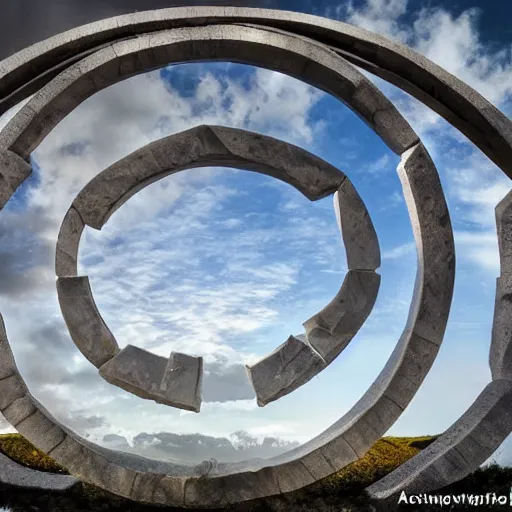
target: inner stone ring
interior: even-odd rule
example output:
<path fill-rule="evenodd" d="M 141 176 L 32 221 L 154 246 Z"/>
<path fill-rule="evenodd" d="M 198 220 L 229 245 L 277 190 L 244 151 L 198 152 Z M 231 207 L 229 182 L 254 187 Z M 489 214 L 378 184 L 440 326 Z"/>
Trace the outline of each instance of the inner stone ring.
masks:
<path fill-rule="evenodd" d="M 381 277 L 374 270 L 380 266 L 380 252 L 376 233 L 364 203 L 345 174 L 328 163 L 300 148 L 273 138 L 242 130 L 215 126 L 199 126 L 149 144 L 115 163 L 92 179 L 75 198 L 62 223 L 56 249 L 57 292 L 62 313 L 75 344 L 87 359 L 99 369 L 99 374 L 109 382 L 141 397 L 171 406 L 196 412 L 200 411 L 203 358 L 172 352 L 168 359 L 131 345 L 121 350 L 95 305 L 88 277 L 77 275 L 77 260 L 80 240 L 85 225 L 100 230 L 113 213 L 131 197 L 145 187 L 165 177 L 186 169 L 208 166 L 221 166 L 254 171 L 274 177 L 291 185 L 313 202 L 334 193 L 335 211 L 346 249 L 349 270 L 339 291 L 327 306 L 304 323 L 306 334 L 293 336 L 271 353 L 247 369 L 260 406 L 276 400 L 303 385 L 320 372 L 342 352 L 366 320 L 376 300 Z"/>

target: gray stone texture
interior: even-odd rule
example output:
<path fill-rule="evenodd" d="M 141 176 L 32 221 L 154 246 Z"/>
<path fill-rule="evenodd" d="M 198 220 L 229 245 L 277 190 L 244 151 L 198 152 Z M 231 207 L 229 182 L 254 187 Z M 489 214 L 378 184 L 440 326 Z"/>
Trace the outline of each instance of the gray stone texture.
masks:
<path fill-rule="evenodd" d="M 197 358 L 178 353 L 172 353 L 169 360 L 129 344 L 119 352 L 116 356 L 109 360 L 99 368 L 100 375 L 110 383 L 142 398 L 152 400 L 158 403 L 190 411 L 199 412 L 201 403 L 202 363 L 202 358 Z"/>
<path fill-rule="evenodd" d="M 321 199 L 334 192 L 345 178 L 343 173 L 323 160 L 297 147 L 266 136 L 237 129 L 214 126 L 200 126 L 170 136 L 149 144 L 122 159 L 100 173 L 85 186 L 73 202 L 73 206 L 86 224 L 99 230 L 115 211 L 137 192 L 148 185 L 179 171 L 196 167 L 211 166 L 231 167 L 258 172 L 277 178 L 293 186 L 311 200 Z"/>
<path fill-rule="evenodd" d="M 489 361 L 493 379 L 512 378 L 512 190 L 505 197 L 495 208 L 500 261 L 500 276 L 497 280 L 494 316 Z"/>
<path fill-rule="evenodd" d="M 330 93 L 350 107 L 401 157 L 400 173 L 418 248 L 418 273 L 408 322 L 393 354 L 374 384 L 350 411 L 318 437 L 272 460 L 220 465 L 215 476 L 197 477 L 192 469 L 102 449 L 66 431 L 32 398 L 17 370 L 2 322 L 0 330 L 0 408 L 8 420 L 17 423 L 29 440 L 50 450 L 52 456 L 77 476 L 120 495 L 141 501 L 177 506 L 202 507 L 220 506 L 293 490 L 336 471 L 357 459 L 390 427 L 414 395 L 433 362 L 445 330 L 452 294 L 455 263 L 450 221 L 437 173 L 428 155 L 411 128 L 387 99 L 348 62 L 386 79 L 427 104 L 467 136 L 512 178 L 512 125 L 510 120 L 471 88 L 411 49 L 350 25 L 301 14 L 278 11 L 216 7 L 182 8 L 133 14 L 80 27 L 33 46 L 0 63 L 0 112 L 36 92 L 0 133 L 0 208 L 30 172 L 25 164 L 34 149 L 62 118 L 93 93 L 130 76 L 171 63 L 217 59 L 248 63 L 289 74 Z M 504 202 L 497 211 L 502 267 L 497 292 L 496 314 L 490 360 L 494 379 L 464 416 L 424 452 L 406 464 L 373 487 L 370 493 L 381 498 L 393 494 L 401 486 L 424 491 L 433 489 L 464 476 L 490 455 L 510 432 L 510 381 L 498 378 L 509 375 L 507 300 L 510 264 L 508 205 Z M 75 263 L 72 258 L 62 264 L 63 272 L 75 271 Z M 89 290 L 88 311 L 96 309 Z M 88 340 L 85 350 L 100 355 Z M 98 325 L 98 319 L 93 318 L 82 323 Z"/>
<path fill-rule="evenodd" d="M 8 150 L 4 150 L 0 149 L 0 210 L 3 208 L 19 185 L 31 174 L 32 170 L 31 166 L 22 158 L 16 154 Z"/>
<path fill-rule="evenodd" d="M 170 356 L 160 384 L 160 389 L 163 393 L 166 399 L 173 403 L 177 407 L 199 413 L 202 399 L 203 361 L 202 357 L 196 357 L 181 353 L 172 352 Z"/>
<path fill-rule="evenodd" d="M 372 271 L 366 271 L 350 270 L 346 275 L 340 290 L 332 301 L 318 313 L 303 324 L 306 331 L 306 336 L 313 349 L 320 354 L 327 364 L 331 363 L 346 347 L 362 326 L 375 304 L 380 284 L 380 276 Z"/>
<path fill-rule="evenodd" d="M 366 489 L 373 498 L 386 499 L 403 491 L 411 493 L 429 492 L 457 481 L 471 473 L 488 459 L 512 431 L 512 416 L 510 412 L 512 405 L 512 380 L 496 380 L 487 385 L 469 409 L 433 443 L 385 477 Z"/>
<path fill-rule="evenodd" d="M 408 208 L 414 235 L 418 249 L 418 272 L 407 327 L 412 329 L 416 335 L 437 344 L 442 342 L 450 309 L 453 291 L 455 272 L 455 253 L 452 228 L 449 214 L 441 184 L 435 167 L 425 147 L 420 143 L 404 153 L 397 170 L 403 187 L 405 200 Z"/>
<path fill-rule="evenodd" d="M 496 281 L 496 292 L 494 314 L 489 361 L 493 379 L 512 379 L 512 271 L 501 275 Z"/>
<path fill-rule="evenodd" d="M 259 28 L 230 25 L 216 25 L 201 27 L 190 27 L 158 32 L 115 43 L 98 51 L 66 69 L 40 90 L 32 98 L 11 121 L 2 133 L 0 144 L 25 158 L 35 149 L 55 125 L 92 94 L 123 79 L 167 64 L 188 61 L 229 60 L 263 67 L 293 76 L 318 87 L 339 98 L 381 136 L 393 151 L 400 154 L 418 141 L 418 137 L 388 99 L 367 79 L 343 58 L 327 48 L 291 34 Z"/>
<path fill-rule="evenodd" d="M 63 221 L 60 229 L 56 246 L 56 252 L 55 269 L 57 277 L 77 277 L 77 265 L 79 246 L 82 233 L 85 226 L 78 212 L 75 208 L 71 207 L 66 214 Z"/>
<path fill-rule="evenodd" d="M 262 407 L 288 394 L 310 380 L 326 366 L 323 359 L 310 345 L 304 335 L 290 336 L 286 342 L 281 345 L 275 350 L 253 365 L 247 367 L 248 374 L 256 393 L 258 406 Z"/>
<path fill-rule="evenodd" d="M 77 277 L 62 277 L 57 280 L 57 292 L 61 311 L 73 341 L 82 353 L 92 364 L 98 368 L 118 353 L 119 348 L 115 339 L 103 320 L 96 306 L 87 275 Z"/>
<path fill-rule="evenodd" d="M 357 27 L 324 18 L 297 13 L 259 9 L 196 6 L 137 13 L 99 21 L 58 35 L 21 51 L 0 63 L 0 112 L 4 112 L 17 103 L 37 91 L 56 75 L 48 72 L 52 68 L 69 65 L 69 60 L 83 58 L 87 51 L 118 38 L 183 26 L 189 26 L 192 20 L 195 25 L 210 23 L 250 23 L 270 28 L 275 27 L 292 32 L 296 32 L 319 42 L 327 42 L 331 48 L 355 64 L 394 84 L 426 104 L 462 132 L 479 147 L 512 178 L 512 129 L 509 119 L 473 89 L 425 57 L 407 47 Z"/>
<path fill-rule="evenodd" d="M 349 270 L 375 270 L 380 267 L 381 262 L 379 245 L 377 235 L 368 212 L 363 202 L 350 180 L 346 178 L 334 195 L 334 207 L 338 225 L 341 231 L 346 251 L 347 263 Z"/>

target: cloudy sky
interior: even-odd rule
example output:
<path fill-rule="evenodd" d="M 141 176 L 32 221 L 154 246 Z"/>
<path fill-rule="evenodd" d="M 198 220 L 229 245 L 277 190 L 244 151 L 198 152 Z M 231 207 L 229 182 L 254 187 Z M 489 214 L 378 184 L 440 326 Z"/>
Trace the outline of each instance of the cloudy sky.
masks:
<path fill-rule="evenodd" d="M 405 326 L 417 264 L 412 233 L 396 168 L 399 160 L 368 127 L 338 101 L 289 77 L 248 66 L 218 63 L 173 66 L 122 82 L 90 98 L 60 123 L 32 156 L 35 171 L 0 215 L 0 306 L 18 365 L 34 395 L 65 423 L 96 441 L 158 458 L 241 460 L 248 455 L 268 456 L 314 437 L 345 413 L 375 379 Z M 172 349 L 205 357 L 204 403 L 200 414 L 185 412 L 137 398 L 103 381 L 71 341 L 57 303 L 53 265 L 56 238 L 62 218 L 79 190 L 100 170 L 149 142 L 200 124 L 217 124 L 248 129 L 292 142 L 316 154 L 343 170 L 354 183 L 372 216 L 382 248 L 382 282 L 376 306 L 362 329 L 339 358 L 307 385 L 262 409 L 257 406 L 243 368 L 285 341 L 289 335 L 303 333 L 301 323 L 321 309 L 337 292 L 346 271 L 346 261 L 330 197 L 312 204 L 291 187 L 270 178 L 247 172 L 213 168 L 191 170 L 162 180 L 139 193 L 114 214 L 101 232 L 86 228 L 81 245 L 79 272 L 89 276 L 98 308 L 122 348 L 130 343 L 167 357 Z M 395 435 L 439 434 L 463 413 L 490 379 L 488 356 L 496 277 L 499 271 L 493 207 L 510 189 L 510 181 L 468 141 L 434 113 L 394 87 L 372 78 L 397 106 L 421 136 L 440 172 L 455 230 L 458 269 L 453 305 L 445 340 L 435 364 L 416 397 L 389 433 Z M 512 111 L 511 33 L 504 1 L 430 2 L 428 9 L 411 0 L 366 0 L 343 4 L 316 3 L 314 13 L 353 23 L 410 45 L 475 88 L 509 116 Z M 90 12 L 62 12 L 55 31 L 127 10 L 88 2 Z M 512 463 L 512 442 L 499 450 L 497 461 Z M 306 3 L 259 4 L 308 12 Z M 13 50 L 33 41 L 12 33 L 8 36 Z M 0 119 L 2 127 L 14 113 L 15 109 Z"/>

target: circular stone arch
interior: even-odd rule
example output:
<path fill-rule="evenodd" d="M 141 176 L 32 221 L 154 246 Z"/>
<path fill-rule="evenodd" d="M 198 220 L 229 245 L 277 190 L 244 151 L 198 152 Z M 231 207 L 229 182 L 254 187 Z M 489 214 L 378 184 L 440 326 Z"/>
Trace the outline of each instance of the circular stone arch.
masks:
<path fill-rule="evenodd" d="M 418 250 L 418 272 L 408 321 L 396 348 L 376 381 L 350 411 L 320 435 L 298 448 L 272 459 L 235 464 L 219 464 L 216 474 L 204 478 L 193 474 L 191 468 L 153 461 L 100 448 L 77 436 L 61 425 L 31 396 L 17 369 L 4 332 L 0 335 L 4 379 L 0 381 L 1 411 L 21 433 L 77 476 L 110 491 L 139 501 L 189 507 L 217 507 L 295 490 L 336 472 L 362 456 L 393 424 L 413 397 L 431 366 L 443 337 L 452 296 L 455 260 L 450 220 L 437 171 L 427 152 L 410 126 L 380 91 L 347 61 L 331 50 L 303 37 L 251 27 L 217 25 L 164 31 L 140 36 L 107 46 L 64 70 L 34 96 L 0 133 L 4 177 L 9 184 L 2 197 L 4 203 L 30 172 L 25 161 L 41 141 L 61 119 L 92 94 L 122 79 L 170 63 L 193 61 L 224 60 L 256 65 L 288 74 L 328 92 L 346 104 L 368 124 L 401 159 L 399 170 Z"/>

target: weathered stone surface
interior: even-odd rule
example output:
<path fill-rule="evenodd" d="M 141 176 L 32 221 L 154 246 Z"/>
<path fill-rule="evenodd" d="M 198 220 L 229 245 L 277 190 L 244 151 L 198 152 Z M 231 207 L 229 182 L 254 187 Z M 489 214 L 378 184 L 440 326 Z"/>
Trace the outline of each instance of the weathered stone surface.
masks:
<path fill-rule="evenodd" d="M 0 210 L 4 207 L 16 190 L 31 173 L 33 168 L 22 158 L 11 151 L 0 149 Z"/>
<path fill-rule="evenodd" d="M 362 200 L 350 180 L 346 178 L 334 195 L 333 202 L 338 225 L 342 233 L 349 270 L 376 270 L 381 265 L 379 242 L 374 227 L 368 212 Z"/>
<path fill-rule="evenodd" d="M 103 378 L 109 382 L 143 398 L 152 399 L 156 400 L 158 396 L 163 396 L 160 386 L 167 363 L 167 359 L 132 345 L 129 345 L 124 348 L 114 357 L 99 368 L 100 374 Z"/>
<path fill-rule="evenodd" d="M 55 75 L 44 72 L 56 64 L 72 56 L 79 56 L 84 50 L 111 40 L 115 34 L 118 38 L 185 25 L 207 23 L 250 23 L 297 32 L 317 40 L 328 40 L 331 47 L 336 48 L 349 60 L 399 87 L 426 104 L 459 129 L 512 177 L 511 156 L 512 129 L 509 119 L 473 89 L 423 56 L 402 45 L 362 29 L 343 23 L 305 14 L 254 9 L 196 6 L 192 8 L 178 8 L 132 14 L 104 20 L 60 34 L 20 52 L 0 63 L 0 112 L 4 112 L 12 106 L 37 91 Z M 30 85 L 23 89 L 22 85 L 30 80 Z"/>
<path fill-rule="evenodd" d="M 37 409 L 33 404 L 31 396 L 27 394 L 15 400 L 6 408 L 2 412 L 3 415 L 10 424 L 15 428 L 16 428 L 19 423 L 24 420 L 29 416 L 37 411 Z"/>
<path fill-rule="evenodd" d="M 419 254 L 419 268 L 409 320 L 400 342 L 377 381 L 351 411 L 325 432 L 290 455 L 304 459 L 314 452 L 319 474 L 331 465 L 333 472 L 347 464 L 352 455 L 342 435 L 356 439 L 358 453 L 384 433 L 412 397 L 432 363 L 444 333 L 452 294 L 454 258 L 449 219 L 437 174 L 415 134 L 399 114 L 356 70 L 334 52 L 403 88 L 425 102 L 459 128 L 512 177 L 512 122 L 473 90 L 428 60 L 407 48 L 349 25 L 293 13 L 204 7 L 139 14 L 81 28 L 26 50 L 0 65 L 0 95 L 8 100 L 0 104 L 0 110 L 14 98 L 24 98 L 47 80 L 41 74 L 63 59 L 77 57 L 83 50 L 111 40 L 111 45 L 66 69 L 32 99 L 0 133 L 0 148 L 13 151 L 25 159 L 61 118 L 92 93 L 129 76 L 170 63 L 218 58 L 267 67 L 298 77 L 340 98 L 374 129 L 396 153 L 404 153 L 400 171 L 415 232 Z M 425 466 L 413 482 L 420 482 L 422 490 L 433 489 L 468 470 L 511 431 L 509 381 L 495 380 L 482 394 L 473 423 L 462 430 L 472 435 L 447 441 L 445 454 Z M 202 506 L 242 501 L 280 492 L 275 472 L 282 468 L 284 458 L 273 468 L 248 471 L 257 464 L 223 466 L 224 476 L 189 480 L 188 496 L 181 477 L 154 477 L 149 501 L 165 504 L 188 504 Z M 110 464 L 154 470 L 157 464 L 91 448 L 83 439 L 63 452 L 67 438 L 52 451 L 74 464 L 73 470 L 124 496 L 131 482 L 136 487 L 136 474 L 120 472 L 112 481 L 97 476 L 117 472 Z M 0 355 L 6 354 L 6 362 L 0 357 L 0 396 L 13 416 L 27 413 L 26 390 L 9 350 L 4 331 L 0 331 Z M 493 342 L 492 366 L 508 372 L 507 339 L 500 330 Z M 221 26 L 230 21 L 265 24 L 268 28 Z M 500 319 L 509 313 L 502 305 L 501 297 L 494 332 L 505 327 Z M 187 24 L 210 24 L 214 26 L 150 33 Z M 497 294 L 509 289 L 503 267 Z M 297 482 L 307 478 L 300 468 L 293 466 Z M 116 37 L 147 33 L 123 42 L 115 42 Z M 319 42 L 308 43 L 308 36 L 329 43 L 330 48 L 322 48 Z M 23 82 L 34 79 L 24 92 L 19 90 Z M 299 37 L 286 34 L 283 30 L 299 30 Z M 343 456 L 337 456 L 335 446 L 344 447 Z M 92 450 L 81 463 L 80 458 L 83 450 Z M 499 236 L 503 261 L 504 238 Z M 179 471 L 173 466 L 167 466 L 162 471 Z M 30 416 L 21 421 L 30 426 Z M 293 487 L 293 478 L 284 486 Z M 317 456 L 320 449 L 325 463 Z M 50 70 L 48 80 L 56 75 Z"/>
<path fill-rule="evenodd" d="M 87 225 L 100 230 L 113 213 L 138 191 L 154 182 L 179 171 L 190 168 L 206 166 L 222 166 L 255 171 L 277 178 L 293 186 L 312 200 L 320 199 L 334 192 L 345 178 L 343 173 L 323 160 L 297 147 L 266 136 L 242 130 L 212 126 L 200 126 L 164 138 L 149 144 L 117 162 L 98 175 L 85 186 L 73 202 L 73 206 Z"/>
<path fill-rule="evenodd" d="M 54 474 L 38 471 L 22 466 L 0 453 L 0 481 L 2 484 L 26 488 L 59 491 L 66 490 L 75 485 L 79 481 L 71 476 Z"/>
<path fill-rule="evenodd" d="M 425 147 L 420 143 L 404 153 L 397 170 L 404 190 L 404 194 L 410 217 L 416 244 L 419 249 L 418 258 L 419 275 L 416 279 L 413 297 L 407 326 L 418 335 L 437 344 L 441 343 L 446 327 L 452 299 L 455 273 L 455 252 L 450 217 L 437 171 Z"/>
<path fill-rule="evenodd" d="M 98 368 L 118 353 L 119 348 L 115 339 L 103 320 L 96 306 L 87 275 L 77 277 L 62 277 L 57 280 L 57 291 L 60 307 L 71 336 L 75 344 L 87 359 Z"/>
<path fill-rule="evenodd" d="M 512 273 L 512 189 L 498 204 L 495 209 L 495 213 L 499 248 L 500 260 L 501 275 Z"/>
<path fill-rule="evenodd" d="M 493 379 L 512 379 L 512 272 L 501 275 L 496 281 L 496 295 L 489 361 Z"/>
<path fill-rule="evenodd" d="M 307 382 L 326 366 L 321 356 L 312 349 L 303 335 L 298 336 L 290 336 L 288 340 L 258 362 L 251 366 L 247 366 L 248 374 L 256 393 L 258 406 L 262 407 L 291 392 Z"/>
<path fill-rule="evenodd" d="M 56 246 L 56 255 L 55 268 L 57 277 L 77 277 L 77 264 L 79 245 L 82 233 L 85 226 L 80 215 L 76 209 L 71 207 L 66 214 L 63 221 L 60 229 Z"/>
<path fill-rule="evenodd" d="M 36 446 L 46 453 L 49 452 L 57 446 L 64 440 L 65 434 L 63 430 L 42 412 L 37 410 L 17 424 L 16 428 L 18 432 L 26 437 L 29 436 Z"/>
<path fill-rule="evenodd" d="M 331 363 L 346 347 L 361 327 L 370 313 L 376 301 L 380 283 L 380 276 L 372 271 L 362 271 L 350 270 L 346 275 L 341 288 L 333 300 L 323 309 L 303 324 L 308 341 L 313 348 L 321 355 L 327 364 Z"/>
<path fill-rule="evenodd" d="M 200 411 L 202 396 L 203 362 L 203 357 L 196 357 L 181 353 L 171 352 L 170 358 L 164 371 L 160 385 L 160 389 L 167 400 L 179 408 L 196 412 Z"/>
<path fill-rule="evenodd" d="M 22 380 L 17 373 L 14 373 L 0 380 L 0 411 L 2 411 L 9 407 L 14 401 L 19 399 L 26 395 L 26 388 L 24 385 Z"/>
<path fill-rule="evenodd" d="M 24 157 L 30 154 L 58 122 L 88 97 L 97 91 L 136 74 L 173 63 L 188 61 L 229 60 L 263 67 L 291 75 L 326 91 L 337 97 L 353 110 L 380 135 L 393 151 L 400 154 L 417 142 L 418 138 L 407 122 L 383 94 L 352 65 L 329 49 L 317 44 L 313 44 L 305 38 L 261 28 L 219 24 L 214 26 L 180 28 L 114 43 L 70 66 L 44 87 L 23 107 L 5 129 L 5 147 Z"/>
<path fill-rule="evenodd" d="M 505 197 L 497 206 L 495 210 L 500 258 L 500 276 L 497 280 L 495 305 L 489 361 L 493 379 L 512 378 L 512 190 Z"/>
<path fill-rule="evenodd" d="M 100 375 L 110 383 L 142 398 L 156 401 L 155 402 L 190 411 L 199 412 L 201 403 L 202 359 L 182 354 L 172 353 L 169 360 L 129 344 L 115 356 L 99 368 Z"/>
<path fill-rule="evenodd" d="M 512 430 L 512 416 L 510 412 L 512 405 L 512 380 L 496 380 L 487 385 L 471 407 L 443 434 L 430 445 L 391 473 L 371 486 L 367 490 L 371 496 L 382 499 L 390 497 L 404 490 L 408 493 L 427 492 L 460 480 L 476 469 L 490 457 Z"/>

